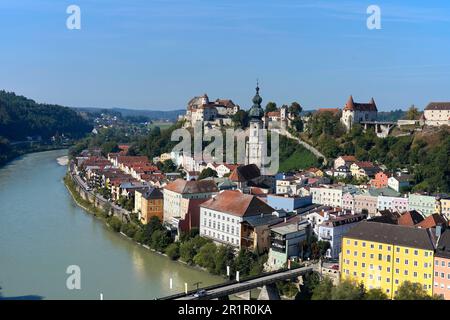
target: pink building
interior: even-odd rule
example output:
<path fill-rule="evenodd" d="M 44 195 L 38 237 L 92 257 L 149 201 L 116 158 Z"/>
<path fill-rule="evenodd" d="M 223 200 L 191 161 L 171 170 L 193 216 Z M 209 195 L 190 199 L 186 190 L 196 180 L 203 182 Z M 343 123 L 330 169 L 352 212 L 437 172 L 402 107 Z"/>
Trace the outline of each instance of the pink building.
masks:
<path fill-rule="evenodd" d="M 450 231 L 446 231 L 440 237 L 435 255 L 434 262 L 434 283 L 433 294 L 440 295 L 444 296 L 445 300 L 450 300 Z"/>
<path fill-rule="evenodd" d="M 392 201 L 392 206 L 394 211 L 399 212 L 401 213 L 409 210 L 408 199 L 409 198 L 402 197 L 404 198 L 398 197 L 394 197 Z"/>
<path fill-rule="evenodd" d="M 348 192 L 346 194 L 345 192 L 342 198 L 342 208 L 345 210 L 355 210 L 355 206 L 354 197 L 355 196 Z"/>

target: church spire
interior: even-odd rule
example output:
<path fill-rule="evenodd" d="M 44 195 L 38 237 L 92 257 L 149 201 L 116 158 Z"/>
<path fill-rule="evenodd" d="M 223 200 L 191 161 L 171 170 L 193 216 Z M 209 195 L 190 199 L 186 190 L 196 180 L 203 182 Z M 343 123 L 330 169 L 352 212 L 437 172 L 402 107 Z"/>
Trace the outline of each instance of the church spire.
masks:
<path fill-rule="evenodd" d="M 264 112 L 261 106 L 262 100 L 261 96 L 259 94 L 259 90 L 260 90 L 259 86 L 259 82 L 257 79 L 256 93 L 252 100 L 253 104 L 253 105 L 249 111 L 249 114 L 250 118 L 255 119 L 260 119 L 263 117 L 264 113 Z"/>

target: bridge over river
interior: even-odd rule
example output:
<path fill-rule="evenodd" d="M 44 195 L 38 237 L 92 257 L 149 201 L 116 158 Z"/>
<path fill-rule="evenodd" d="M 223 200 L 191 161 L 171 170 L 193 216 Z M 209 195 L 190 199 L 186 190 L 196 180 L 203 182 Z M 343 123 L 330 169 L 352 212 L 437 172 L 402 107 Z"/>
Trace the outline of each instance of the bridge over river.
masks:
<path fill-rule="evenodd" d="M 293 279 L 312 271 L 316 271 L 320 268 L 318 263 L 292 269 L 277 271 L 245 279 L 241 281 L 230 281 L 226 283 L 189 291 L 186 293 L 182 293 L 160 298 L 157 300 L 208 300 L 226 297 L 230 295 L 239 293 L 260 287 L 265 287 L 266 291 L 270 292 L 270 286 L 273 286 L 275 282 L 283 280 Z M 198 292 L 202 292 L 202 294 L 197 294 Z"/>

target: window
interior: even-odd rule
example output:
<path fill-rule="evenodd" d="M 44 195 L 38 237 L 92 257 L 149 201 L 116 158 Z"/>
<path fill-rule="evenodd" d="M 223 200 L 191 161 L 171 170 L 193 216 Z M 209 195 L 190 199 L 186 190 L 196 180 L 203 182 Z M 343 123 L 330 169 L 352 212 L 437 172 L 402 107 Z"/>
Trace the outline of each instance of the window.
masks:
<path fill-rule="evenodd" d="M 416 261 L 414 261 L 414 266 L 417 267 L 418 266 L 418 262 Z"/>
<path fill-rule="evenodd" d="M 409 254 L 409 249 L 405 249 L 405 254 Z"/>
<path fill-rule="evenodd" d="M 365 268 L 366 264 L 365 266 L 365 263 L 362 263 L 362 268 Z M 449 276 L 450 278 L 450 273 Z"/>
<path fill-rule="evenodd" d="M 390 278 L 386 278 L 386 282 L 389 283 L 390 283 Z"/>
<path fill-rule="evenodd" d="M 382 250 L 382 245 L 380 245 L 378 246 L 379 250 Z"/>
<path fill-rule="evenodd" d="M 397 247 L 396 250 L 396 252 L 400 252 L 400 248 Z"/>
<path fill-rule="evenodd" d="M 417 272 L 414 272 L 413 275 L 415 277 L 417 277 Z"/>
<path fill-rule="evenodd" d="M 378 260 L 381 261 L 382 261 L 382 254 L 378 254 Z"/>
<path fill-rule="evenodd" d="M 416 255 L 418 255 L 418 250 L 414 250 L 414 255 L 418 256 Z"/>
<path fill-rule="evenodd" d="M 435 265 L 438 266 L 439 266 L 439 261 L 437 260 L 435 260 Z"/>
<path fill-rule="evenodd" d="M 445 279 L 445 274 L 443 273 L 441 273 L 441 278 Z"/>
<path fill-rule="evenodd" d="M 442 261 L 441 264 L 442 267 L 445 267 L 446 264 L 445 261 Z"/>
<path fill-rule="evenodd" d="M 358 244 L 358 242 L 356 241 L 354 241 L 354 246 L 357 246 Z"/>
<path fill-rule="evenodd" d="M 392 256 L 388 255 L 386 257 L 387 262 L 390 262 L 391 261 L 391 257 Z"/>
<path fill-rule="evenodd" d="M 409 261 L 408 263 L 408 259 L 405 259 L 405 265 L 408 265 Z"/>
<path fill-rule="evenodd" d="M 405 270 L 404 273 L 404 275 L 408 275 L 408 270 Z"/>

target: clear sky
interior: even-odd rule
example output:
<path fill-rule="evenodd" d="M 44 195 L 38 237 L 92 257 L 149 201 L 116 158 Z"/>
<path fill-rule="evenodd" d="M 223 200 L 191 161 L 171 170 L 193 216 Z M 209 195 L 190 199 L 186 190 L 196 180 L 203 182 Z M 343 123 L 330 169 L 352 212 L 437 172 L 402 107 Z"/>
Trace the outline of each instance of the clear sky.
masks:
<path fill-rule="evenodd" d="M 250 105 L 258 77 L 264 104 L 271 100 L 280 104 L 298 101 L 306 109 L 321 107 L 342 107 L 351 93 L 356 101 L 365 102 L 373 96 L 380 110 L 404 109 L 413 104 L 422 109 L 429 101 L 450 101 L 450 1 L 399 0 L 395 1 L 269 0 L 0 0 L 0 88 L 15 92 L 43 102 L 82 107 L 118 107 L 165 110 L 183 108 L 191 97 L 205 93 L 211 98 L 230 98 L 247 109 Z M 376 3 L 381 9 L 382 30 L 369 30 L 366 25 L 367 7 Z M 76 3 L 81 9 L 81 30 L 66 29 L 67 6 Z"/>

